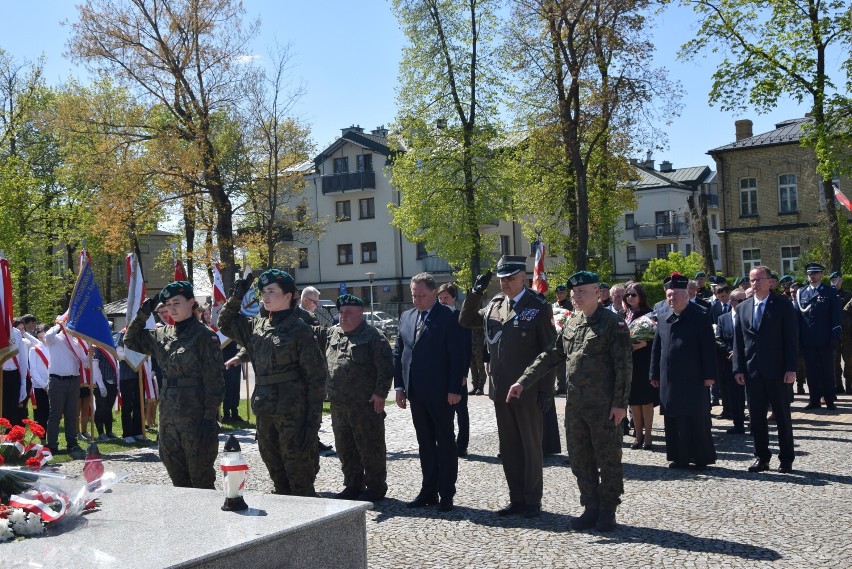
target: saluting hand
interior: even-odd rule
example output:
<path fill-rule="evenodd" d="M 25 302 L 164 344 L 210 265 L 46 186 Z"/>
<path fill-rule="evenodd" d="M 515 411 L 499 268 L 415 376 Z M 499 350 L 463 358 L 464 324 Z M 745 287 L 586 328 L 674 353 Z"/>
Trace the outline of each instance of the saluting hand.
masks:
<path fill-rule="evenodd" d="M 254 280 L 254 274 L 249 274 L 245 279 L 241 278 L 236 279 L 230 292 L 230 296 L 240 298 L 244 297 L 249 290 Z"/>
<path fill-rule="evenodd" d="M 523 385 L 518 383 L 514 383 L 510 388 L 507 395 L 506 402 L 508 404 L 512 398 L 520 398 L 522 393 L 524 389 Z"/>
<path fill-rule="evenodd" d="M 476 277 L 472 290 L 474 293 L 482 295 L 486 290 L 491 280 L 492 276 L 492 271 L 488 270 L 485 274 L 480 275 Z"/>

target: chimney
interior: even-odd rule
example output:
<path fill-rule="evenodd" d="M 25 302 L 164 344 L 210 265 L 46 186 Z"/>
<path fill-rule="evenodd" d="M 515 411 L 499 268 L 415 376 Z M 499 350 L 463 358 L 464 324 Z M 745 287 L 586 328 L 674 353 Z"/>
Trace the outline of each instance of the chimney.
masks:
<path fill-rule="evenodd" d="M 388 133 L 388 129 L 383 125 L 380 125 L 375 129 L 371 131 L 371 134 L 376 136 L 387 137 Z"/>
<path fill-rule="evenodd" d="M 630 165 L 635 166 L 640 166 L 639 161 L 638 159 L 634 158 L 630 158 L 629 161 Z"/>
<path fill-rule="evenodd" d="M 357 126 L 353 124 L 349 127 L 348 127 L 341 129 L 343 135 L 344 135 L 349 132 L 363 133 L 363 128 L 358 125 Z"/>
<path fill-rule="evenodd" d="M 660 165 L 660 172 L 671 172 L 673 171 L 672 164 L 671 162 L 666 160 L 667 161 L 662 161 Z"/>
<path fill-rule="evenodd" d="M 650 171 L 654 171 L 655 167 L 655 161 L 652 159 L 647 159 L 642 165 L 645 169 Z"/>
<path fill-rule="evenodd" d="M 744 139 L 751 138 L 753 135 L 753 124 L 751 120 L 747 119 L 744 119 L 735 121 L 735 135 L 736 141 L 740 141 Z"/>

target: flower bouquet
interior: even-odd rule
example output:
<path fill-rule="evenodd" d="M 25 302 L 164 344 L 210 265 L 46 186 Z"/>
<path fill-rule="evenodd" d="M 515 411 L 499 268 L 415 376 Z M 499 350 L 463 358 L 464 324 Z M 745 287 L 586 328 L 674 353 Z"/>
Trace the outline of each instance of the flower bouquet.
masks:
<path fill-rule="evenodd" d="M 644 341 L 649 343 L 654 340 L 657 324 L 655 320 L 647 316 L 643 316 L 632 321 L 629 326 L 632 343 L 637 343 Z"/>
<path fill-rule="evenodd" d="M 553 311 L 554 324 L 556 328 L 557 332 L 561 330 L 566 322 L 571 316 L 571 312 L 563 308 L 558 306 L 554 306 Z"/>

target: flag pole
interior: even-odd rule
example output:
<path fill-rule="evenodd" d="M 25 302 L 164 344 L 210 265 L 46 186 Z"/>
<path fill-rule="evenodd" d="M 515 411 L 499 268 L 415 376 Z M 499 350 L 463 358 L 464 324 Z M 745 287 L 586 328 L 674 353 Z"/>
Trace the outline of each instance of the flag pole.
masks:
<path fill-rule="evenodd" d="M 144 360 L 143 363 L 139 368 L 137 372 L 138 376 L 139 393 L 140 417 L 140 424 L 141 432 L 142 436 L 146 436 L 145 433 L 145 417 L 144 394 L 144 383 L 143 376 L 144 364 Z"/>
<path fill-rule="evenodd" d="M 246 419 L 249 423 L 251 420 L 251 415 L 250 404 L 251 396 L 249 388 L 248 367 L 248 363 L 241 363 L 243 374 L 244 379 L 246 386 L 247 399 L 246 402 Z"/>
<path fill-rule="evenodd" d="M 95 416 L 96 406 L 94 393 L 93 352 L 90 348 L 88 352 L 89 385 L 88 386 L 90 394 L 91 419 L 90 428 L 90 434 L 91 442 L 95 442 Z"/>

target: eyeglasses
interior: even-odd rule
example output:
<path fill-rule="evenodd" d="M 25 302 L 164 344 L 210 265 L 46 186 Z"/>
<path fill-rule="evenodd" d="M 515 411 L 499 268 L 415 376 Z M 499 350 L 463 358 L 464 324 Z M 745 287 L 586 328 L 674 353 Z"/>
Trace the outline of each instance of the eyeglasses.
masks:
<path fill-rule="evenodd" d="M 317 300 L 310 298 L 306 298 L 305 297 L 304 302 L 310 302 L 314 304 L 314 305 L 318 305 L 318 300 Z"/>
<path fill-rule="evenodd" d="M 638 297 L 638 294 L 636 293 L 630 292 L 632 293 L 627 293 L 626 292 L 625 297 Z"/>

